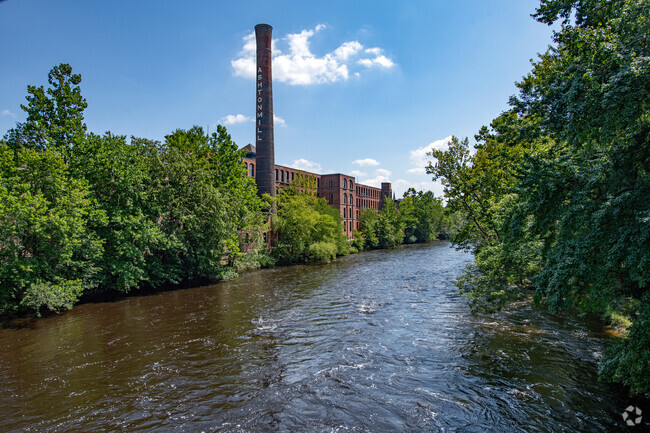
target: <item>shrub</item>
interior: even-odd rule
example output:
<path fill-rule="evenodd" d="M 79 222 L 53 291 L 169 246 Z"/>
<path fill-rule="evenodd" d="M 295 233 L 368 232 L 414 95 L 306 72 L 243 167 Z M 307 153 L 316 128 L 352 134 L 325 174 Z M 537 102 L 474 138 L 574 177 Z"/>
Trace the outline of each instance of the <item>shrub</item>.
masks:
<path fill-rule="evenodd" d="M 314 260 L 319 261 L 325 262 L 329 262 L 336 257 L 337 249 L 336 245 L 332 243 L 328 242 L 317 242 L 309 245 L 308 249 L 309 257 Z"/>

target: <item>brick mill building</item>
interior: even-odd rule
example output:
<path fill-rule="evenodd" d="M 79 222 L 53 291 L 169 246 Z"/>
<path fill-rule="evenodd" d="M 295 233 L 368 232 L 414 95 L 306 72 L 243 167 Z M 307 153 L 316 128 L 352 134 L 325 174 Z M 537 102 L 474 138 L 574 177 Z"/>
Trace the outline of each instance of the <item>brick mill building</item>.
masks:
<path fill-rule="evenodd" d="M 319 174 L 280 165 L 275 165 L 274 173 L 276 190 L 288 186 L 299 177 L 307 179 L 310 184 L 315 185 L 316 195 L 326 200 L 330 206 L 338 209 L 343 220 L 343 231 L 348 237 L 352 237 L 354 229 L 359 229 L 359 219 L 361 211 L 368 209 L 379 211 L 383 206 L 384 197 L 392 197 L 391 183 L 386 182 L 381 184 L 381 188 L 357 183 L 354 176 L 339 173 L 331 174 Z M 248 176 L 256 178 L 256 147 L 250 144 L 244 147 L 248 153 L 244 159 Z"/>
<path fill-rule="evenodd" d="M 255 89 L 256 107 L 255 127 L 256 145 L 248 144 L 245 148 L 247 152 L 245 159 L 247 175 L 255 179 L 258 189 L 258 194 L 268 194 L 275 197 L 276 190 L 287 186 L 301 176 L 315 186 L 317 196 L 322 198 L 339 211 L 343 220 L 343 231 L 350 239 L 353 235 L 353 231 L 358 228 L 360 214 L 362 210 L 371 209 L 378 211 L 383 207 L 384 198 L 392 196 L 391 183 L 381 183 L 381 188 L 358 184 L 353 176 L 339 173 L 322 175 L 275 164 L 274 155 L 272 76 L 271 53 L 271 38 L 272 26 L 265 24 L 259 24 L 255 28 L 257 47 L 256 85 Z"/>

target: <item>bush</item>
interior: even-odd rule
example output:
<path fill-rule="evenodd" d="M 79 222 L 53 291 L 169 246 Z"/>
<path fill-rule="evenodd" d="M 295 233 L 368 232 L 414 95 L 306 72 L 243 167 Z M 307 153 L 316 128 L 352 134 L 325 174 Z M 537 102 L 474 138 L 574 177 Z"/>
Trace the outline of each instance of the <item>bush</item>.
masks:
<path fill-rule="evenodd" d="M 266 252 L 259 253 L 258 260 L 261 268 L 269 268 L 274 266 L 275 265 L 275 261 L 273 257 L 267 254 Z"/>
<path fill-rule="evenodd" d="M 51 311 L 56 311 L 60 309 L 71 309 L 74 304 L 82 294 L 84 289 L 81 280 L 65 281 L 60 284 L 55 284 L 44 282 L 39 280 L 31 284 L 25 292 L 21 304 L 23 306 L 34 310 L 37 316 L 40 316 L 40 310 L 44 307 Z"/>
<path fill-rule="evenodd" d="M 238 272 L 249 270 L 254 270 L 262 268 L 266 268 L 274 266 L 275 260 L 264 251 L 258 250 L 254 250 L 249 252 L 240 254 L 234 263 L 234 269 Z"/>
<path fill-rule="evenodd" d="M 317 261 L 328 262 L 328 263 L 336 257 L 337 249 L 336 245 L 332 243 L 328 242 L 318 242 L 311 244 L 308 248 L 308 253 L 310 258 Z"/>

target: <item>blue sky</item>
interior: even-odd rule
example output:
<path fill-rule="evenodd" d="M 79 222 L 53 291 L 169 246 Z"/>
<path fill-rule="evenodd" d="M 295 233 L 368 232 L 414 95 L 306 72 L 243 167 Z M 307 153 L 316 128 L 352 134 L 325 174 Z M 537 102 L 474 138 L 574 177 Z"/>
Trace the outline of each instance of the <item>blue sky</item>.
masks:
<path fill-rule="evenodd" d="M 551 43 L 551 29 L 531 19 L 538 0 L 320 1 L 110 1 L 0 0 L 0 136 L 26 116 L 19 106 L 25 102 L 27 84 L 46 85 L 49 68 L 65 61 L 83 76 L 81 88 L 89 106 L 84 113 L 89 130 L 161 140 L 174 129 L 199 125 L 214 131 L 217 123 L 225 124 L 238 146 L 254 143 L 255 85 L 252 74 L 251 34 L 258 22 L 273 25 L 274 51 L 273 77 L 276 163 L 325 173 L 338 172 L 356 175 L 359 182 L 375 185 L 390 180 L 399 197 L 406 188 L 431 189 L 439 196 L 443 190 L 424 173 L 427 148 L 444 146 L 448 136 L 470 137 L 508 107 L 508 98 L 517 92 L 514 83 L 530 70 L 530 62 Z"/>

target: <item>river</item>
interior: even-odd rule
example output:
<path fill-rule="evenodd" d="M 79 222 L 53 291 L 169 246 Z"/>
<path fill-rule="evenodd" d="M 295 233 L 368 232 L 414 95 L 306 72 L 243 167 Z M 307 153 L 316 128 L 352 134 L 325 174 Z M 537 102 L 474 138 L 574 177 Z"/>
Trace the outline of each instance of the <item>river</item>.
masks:
<path fill-rule="evenodd" d="M 558 316 L 522 304 L 495 316 L 470 315 L 467 300 L 459 295 L 453 281 L 471 257 L 443 242 L 353 255 L 325 265 L 302 265 L 251 272 L 238 279 L 209 286 L 127 298 L 113 302 L 80 305 L 65 313 L 40 319 L 22 319 L 4 323 L 0 332 L 0 431 L 266 431 L 432 431 L 436 432 L 531 431 L 628 431 L 621 423 L 621 411 L 631 402 L 620 387 L 598 382 L 596 361 L 602 354 L 605 335 L 600 324 L 587 318 Z"/>

